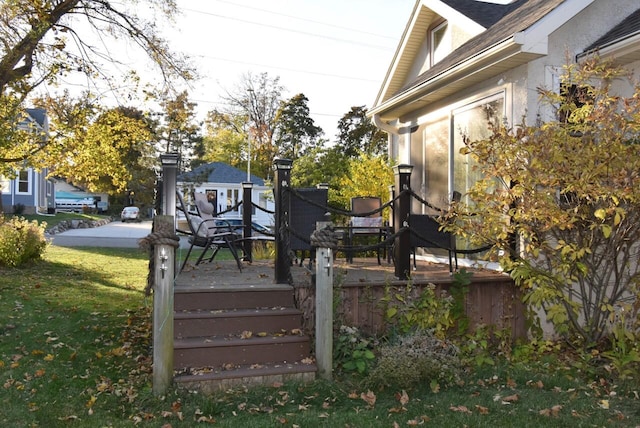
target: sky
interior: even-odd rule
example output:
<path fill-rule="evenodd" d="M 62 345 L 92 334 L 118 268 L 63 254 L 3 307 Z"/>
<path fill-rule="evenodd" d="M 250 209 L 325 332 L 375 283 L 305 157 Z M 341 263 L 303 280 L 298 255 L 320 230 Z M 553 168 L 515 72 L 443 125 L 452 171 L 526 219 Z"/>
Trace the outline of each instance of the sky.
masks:
<path fill-rule="evenodd" d="M 224 107 L 221 97 L 227 92 L 236 92 L 244 74 L 251 73 L 255 75 L 265 72 L 272 78 L 279 77 L 281 85 L 285 87 L 284 100 L 302 92 L 308 99 L 311 116 L 324 131 L 327 139 L 334 141 L 338 120 L 354 106 L 371 106 L 381 85 L 411 13 L 416 0 L 177 0 L 178 6 L 183 13 L 177 20 L 175 29 L 166 28 L 163 32 L 173 49 L 188 54 L 194 61 L 201 76 L 190 91 L 191 100 L 197 103 L 199 116 L 203 118 L 207 111 Z"/>

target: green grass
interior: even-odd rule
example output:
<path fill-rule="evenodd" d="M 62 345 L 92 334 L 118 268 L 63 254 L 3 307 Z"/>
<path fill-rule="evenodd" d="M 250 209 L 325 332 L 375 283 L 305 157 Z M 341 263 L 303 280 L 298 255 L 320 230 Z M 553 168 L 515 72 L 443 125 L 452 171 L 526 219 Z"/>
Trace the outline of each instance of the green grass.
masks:
<path fill-rule="evenodd" d="M 640 386 L 636 383 L 618 384 L 609 379 L 591 379 L 555 359 L 525 365 L 502 365 L 469 372 L 461 385 L 435 391 L 429 384 L 406 391 L 408 400 L 400 403 L 401 389 L 374 390 L 369 396 L 377 398 L 375 402 L 361 398 L 368 390 L 343 378 L 333 382 L 317 381 L 307 385 L 285 384 L 221 393 L 211 397 L 174 389 L 164 397 L 154 397 L 151 391 L 151 361 L 150 302 L 143 294 L 148 260 L 145 251 L 130 249 L 49 247 L 44 260 L 20 269 L 0 269 L 0 426 L 23 427 L 101 427 L 160 426 L 187 427 L 215 422 L 218 427 L 386 427 L 419 425 L 445 427 L 612 427 L 640 426 Z"/>

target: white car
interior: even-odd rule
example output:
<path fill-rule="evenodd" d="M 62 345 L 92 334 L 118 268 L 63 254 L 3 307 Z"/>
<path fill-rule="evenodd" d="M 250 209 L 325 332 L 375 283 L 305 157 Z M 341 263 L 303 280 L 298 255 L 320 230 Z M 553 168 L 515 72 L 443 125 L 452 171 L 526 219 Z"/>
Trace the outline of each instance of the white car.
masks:
<path fill-rule="evenodd" d="M 139 208 L 134 206 L 130 206 L 124 208 L 121 213 L 121 220 L 122 222 L 131 221 L 140 221 L 139 213 Z"/>

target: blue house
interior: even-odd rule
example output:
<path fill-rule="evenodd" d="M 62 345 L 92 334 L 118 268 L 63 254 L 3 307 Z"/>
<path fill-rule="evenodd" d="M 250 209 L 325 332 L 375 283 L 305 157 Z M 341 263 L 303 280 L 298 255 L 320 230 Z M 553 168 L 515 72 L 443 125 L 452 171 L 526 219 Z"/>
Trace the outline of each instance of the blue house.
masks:
<path fill-rule="evenodd" d="M 21 207 L 24 214 L 46 213 L 55 211 L 55 190 L 53 181 L 46 178 L 49 172 L 47 166 L 39 169 L 29 167 L 22 169 L 17 169 L 13 178 L 0 176 L 0 188 L 3 208 L 5 213 L 11 213 Z M 23 119 L 17 124 L 19 128 L 37 133 L 47 140 L 49 129 L 48 118 L 45 110 L 40 108 L 26 109 Z"/>

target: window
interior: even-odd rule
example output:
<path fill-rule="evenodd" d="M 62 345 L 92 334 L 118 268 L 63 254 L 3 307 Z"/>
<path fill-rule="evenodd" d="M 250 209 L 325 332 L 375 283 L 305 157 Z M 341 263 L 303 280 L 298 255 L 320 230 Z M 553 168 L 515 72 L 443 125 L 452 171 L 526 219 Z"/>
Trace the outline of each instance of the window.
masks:
<path fill-rule="evenodd" d="M 450 121 L 448 117 L 426 124 L 423 132 L 424 144 L 424 187 L 423 198 L 433 206 L 440 208 L 445 208 L 448 206 L 449 192 L 448 188 L 449 184 L 449 129 Z M 437 214 L 439 213 L 427 208 L 425 214 Z"/>
<path fill-rule="evenodd" d="M 31 194 L 31 177 L 30 170 L 22 170 L 18 173 L 18 177 L 16 178 L 17 188 L 16 194 Z"/>
<path fill-rule="evenodd" d="M 440 61 L 450 53 L 451 49 L 451 39 L 448 24 L 446 21 L 433 28 L 430 32 L 430 38 L 429 42 L 430 50 L 431 65 L 433 65 Z"/>

